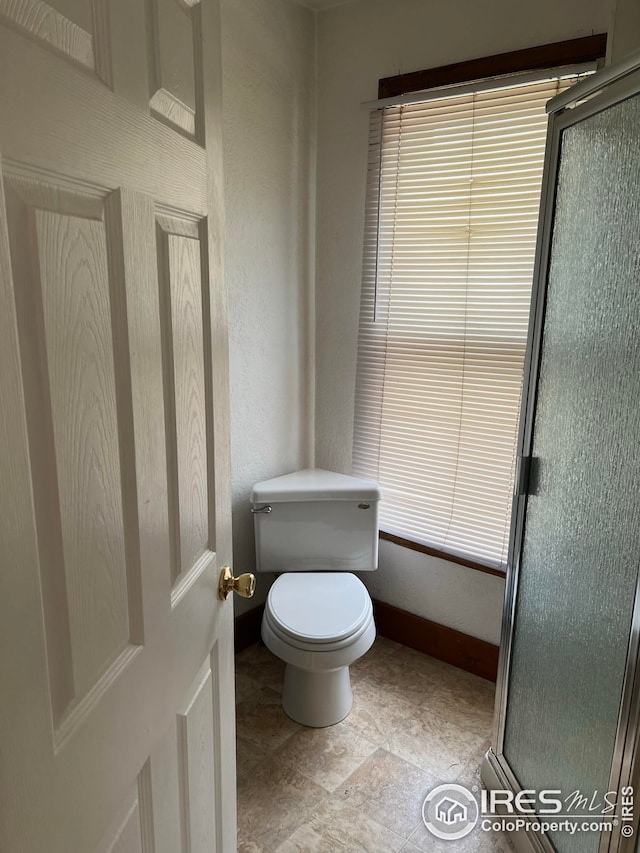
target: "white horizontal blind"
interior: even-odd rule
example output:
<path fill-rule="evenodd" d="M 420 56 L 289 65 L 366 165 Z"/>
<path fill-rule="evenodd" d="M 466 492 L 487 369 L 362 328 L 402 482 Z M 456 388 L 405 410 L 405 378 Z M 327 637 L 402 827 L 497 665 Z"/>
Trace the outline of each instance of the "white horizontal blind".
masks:
<path fill-rule="evenodd" d="M 360 323 L 353 462 L 354 474 L 378 479 L 383 488 L 382 529 L 425 545 L 495 567 L 506 565 L 517 427 L 527 331 L 546 131 L 545 102 L 574 82 L 575 78 L 548 80 L 384 109 L 371 114 L 363 283 Z"/>

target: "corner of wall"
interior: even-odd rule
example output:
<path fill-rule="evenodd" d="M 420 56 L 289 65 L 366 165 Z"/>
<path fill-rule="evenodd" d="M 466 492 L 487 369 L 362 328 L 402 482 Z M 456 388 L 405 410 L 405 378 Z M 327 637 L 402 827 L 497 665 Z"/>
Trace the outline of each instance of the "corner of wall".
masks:
<path fill-rule="evenodd" d="M 226 218 L 226 274 L 229 308 L 233 538 L 234 564 L 239 572 L 252 570 L 255 565 L 253 526 L 247 503 L 253 483 L 313 464 L 315 421 L 315 241 L 317 98 L 317 15 L 313 10 L 290 0 L 222 0 L 224 162 Z M 261 575 L 254 600 L 237 602 L 236 613 L 259 606 L 268 592 L 270 576 Z"/>
<path fill-rule="evenodd" d="M 317 358 L 316 347 L 316 315 L 317 265 L 316 261 L 317 245 L 317 214 L 318 146 L 318 20 L 319 12 L 314 9 L 313 70 L 313 88 L 308 186 L 309 212 L 308 256 L 307 292 L 308 296 L 306 322 L 307 354 L 307 364 L 306 368 L 307 392 L 306 400 L 308 445 L 306 455 L 305 467 L 315 467 L 316 461 L 316 362 Z"/>
<path fill-rule="evenodd" d="M 640 4 L 635 0 L 612 0 L 611 7 L 609 33 L 607 45 L 606 65 L 613 64 L 632 52 L 640 49 Z"/>

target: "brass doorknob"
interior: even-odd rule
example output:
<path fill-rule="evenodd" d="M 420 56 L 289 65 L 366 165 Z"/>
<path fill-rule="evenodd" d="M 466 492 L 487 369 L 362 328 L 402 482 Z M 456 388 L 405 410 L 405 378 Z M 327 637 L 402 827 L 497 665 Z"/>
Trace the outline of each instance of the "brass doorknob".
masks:
<path fill-rule="evenodd" d="M 230 566 L 224 566 L 221 572 L 219 586 L 219 599 L 226 600 L 230 592 L 235 592 L 242 597 L 249 598 L 253 596 L 256 582 L 254 573 L 245 573 L 236 578 L 232 574 Z"/>

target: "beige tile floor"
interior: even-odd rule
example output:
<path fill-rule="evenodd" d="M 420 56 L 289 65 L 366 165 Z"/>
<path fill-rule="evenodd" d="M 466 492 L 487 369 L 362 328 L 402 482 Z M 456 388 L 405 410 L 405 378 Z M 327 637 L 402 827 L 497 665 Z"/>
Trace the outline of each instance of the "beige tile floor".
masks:
<path fill-rule="evenodd" d="M 280 707 L 284 665 L 261 645 L 253 646 L 236 656 L 238 759 L 238 850 L 244 853 L 334 853 L 352 851 L 381 853 L 425 851 L 429 853 L 500 853 L 512 850 L 506 838 L 477 830 L 460 842 L 439 842 L 428 833 L 421 819 L 421 806 L 428 791 L 438 783 L 455 780 L 466 785 L 480 785 L 479 764 L 489 745 L 493 708 L 494 685 L 487 681 L 380 637 L 366 656 L 350 669 L 355 703 L 347 719 L 326 729 L 307 729 L 289 720 Z"/>

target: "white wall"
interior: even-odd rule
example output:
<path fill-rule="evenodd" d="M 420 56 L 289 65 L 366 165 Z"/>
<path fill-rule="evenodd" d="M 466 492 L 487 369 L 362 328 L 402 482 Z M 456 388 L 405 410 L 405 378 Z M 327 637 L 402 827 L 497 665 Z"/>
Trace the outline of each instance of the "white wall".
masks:
<path fill-rule="evenodd" d="M 631 52 L 640 49 L 640 3 L 636 0 L 614 0 L 614 4 L 607 48 L 607 63 L 616 62 Z"/>
<path fill-rule="evenodd" d="M 365 186 L 368 116 L 359 103 L 376 98 L 378 78 L 608 30 L 609 0 L 396 0 L 358 0 L 318 14 L 318 130 L 316 328 L 316 461 L 319 466 L 343 472 L 350 472 Z M 379 571 L 364 578 L 374 595 L 383 601 L 486 640 L 498 641 L 503 591 L 503 580 L 459 566 L 410 552 L 389 543 L 382 543 Z"/>
<path fill-rule="evenodd" d="M 477 571 L 469 570 L 440 558 L 430 558 L 411 550 L 399 547 L 385 540 L 380 540 L 379 571 L 360 575 L 373 597 L 475 637 L 497 644 L 500 638 L 501 606 L 504 593 L 504 582 L 502 578 Z"/>
<path fill-rule="evenodd" d="M 307 466 L 311 462 L 313 451 L 313 270 L 309 260 L 313 257 L 315 109 L 315 13 L 287 0 L 222 0 L 222 18 L 226 232 L 226 271 L 230 317 L 230 358 L 234 565 L 236 573 L 254 569 L 253 525 L 247 504 L 253 483 Z M 264 600 L 270 577 L 259 577 L 256 597 L 250 604 L 235 597 L 237 613 Z"/>

